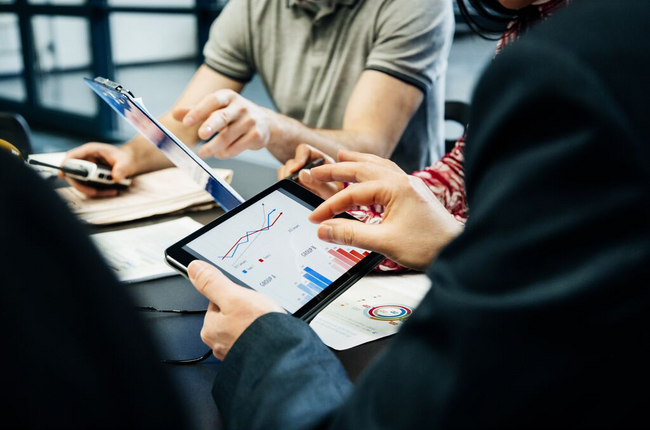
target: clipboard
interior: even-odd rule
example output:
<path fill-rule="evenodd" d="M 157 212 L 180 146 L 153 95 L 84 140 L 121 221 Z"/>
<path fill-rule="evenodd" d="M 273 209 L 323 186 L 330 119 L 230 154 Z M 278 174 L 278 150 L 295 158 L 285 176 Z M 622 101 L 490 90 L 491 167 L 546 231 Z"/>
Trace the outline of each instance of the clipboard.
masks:
<path fill-rule="evenodd" d="M 102 77 L 98 77 L 93 80 L 83 78 L 87 85 L 103 100 L 139 132 L 150 142 L 163 152 L 168 159 L 182 171 L 187 174 L 207 192 L 226 212 L 235 208 L 245 201 L 237 191 L 232 188 L 229 184 L 214 174 L 211 168 L 189 148 L 153 117 L 132 93 L 119 84 Z"/>

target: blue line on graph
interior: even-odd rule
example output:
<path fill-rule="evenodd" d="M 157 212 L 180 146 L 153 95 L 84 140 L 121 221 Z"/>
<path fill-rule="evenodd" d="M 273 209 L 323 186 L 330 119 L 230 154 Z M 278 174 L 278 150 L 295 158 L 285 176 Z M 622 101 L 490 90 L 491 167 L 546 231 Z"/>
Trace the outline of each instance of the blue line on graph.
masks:
<path fill-rule="evenodd" d="M 313 297 L 314 297 L 314 292 L 313 292 L 307 288 L 307 287 L 302 284 L 298 284 L 297 287 L 308 295 L 308 296 Z"/>
<path fill-rule="evenodd" d="M 305 267 L 304 270 L 308 273 L 327 284 L 328 285 L 332 284 L 332 281 L 322 275 L 309 267 Z"/>
<path fill-rule="evenodd" d="M 306 274 L 303 274 L 304 278 L 305 278 L 321 288 L 322 289 L 324 289 L 328 287 L 328 285 L 322 281 L 316 278 L 308 273 L 304 273 Z"/>
<path fill-rule="evenodd" d="M 269 230 L 270 218 L 271 214 L 277 210 L 273 209 L 267 216 L 266 226 L 261 229 L 257 230 L 247 231 L 245 235 L 246 236 L 246 240 L 242 242 L 238 243 L 232 251 L 230 256 L 220 256 L 216 258 L 220 258 L 225 259 L 232 258 L 233 258 L 236 253 L 236 252 L 239 247 L 240 246 L 249 242 L 250 238 L 249 234 L 257 232 L 260 233 L 264 231 L 268 231 Z"/>

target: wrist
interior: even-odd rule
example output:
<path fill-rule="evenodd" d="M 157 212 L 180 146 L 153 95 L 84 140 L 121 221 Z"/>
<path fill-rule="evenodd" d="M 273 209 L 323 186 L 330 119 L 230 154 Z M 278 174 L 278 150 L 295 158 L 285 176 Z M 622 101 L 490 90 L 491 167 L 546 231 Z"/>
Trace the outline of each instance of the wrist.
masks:
<path fill-rule="evenodd" d="M 292 119 L 284 116 L 274 111 L 268 110 L 270 114 L 270 137 L 268 145 L 270 150 L 274 149 L 278 146 L 286 143 L 290 136 L 291 124 Z"/>
<path fill-rule="evenodd" d="M 125 144 L 120 149 L 127 154 L 131 168 L 131 175 L 134 176 L 143 172 L 143 168 L 140 164 L 140 160 L 143 158 L 140 153 L 139 149 L 137 145 L 134 141 L 130 141 Z"/>

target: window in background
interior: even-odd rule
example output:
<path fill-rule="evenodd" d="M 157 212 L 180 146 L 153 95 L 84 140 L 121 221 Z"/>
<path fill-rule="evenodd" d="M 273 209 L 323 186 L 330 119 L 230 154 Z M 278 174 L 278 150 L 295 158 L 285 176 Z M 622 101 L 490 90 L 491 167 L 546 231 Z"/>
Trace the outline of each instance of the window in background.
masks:
<path fill-rule="evenodd" d="M 88 20 L 84 18 L 64 16 L 35 16 L 32 21 L 32 25 L 34 37 L 34 70 L 36 79 L 38 102 L 42 107 L 88 116 L 94 116 L 97 111 L 97 100 L 83 82 L 83 77 L 92 77 L 92 61 L 90 45 L 89 24 Z"/>
<path fill-rule="evenodd" d="M 17 14 L 0 14 L 0 97 L 3 98 L 16 101 L 24 101 L 26 98 L 26 94 L 23 75 L 23 61 L 19 27 Z M 8 3 L 8 1 L 4 1 L 0 0 L 0 3 Z"/>
<path fill-rule="evenodd" d="M 123 6 L 134 7 L 138 6 L 151 7 L 193 7 L 195 4 L 195 0 L 108 0 L 108 6 Z"/>
<path fill-rule="evenodd" d="M 86 3 L 86 0 L 27 0 L 32 4 L 38 4 L 59 5 L 78 5 Z"/>
<path fill-rule="evenodd" d="M 157 117 L 170 108 L 189 82 L 197 67 L 197 58 L 199 51 L 197 44 L 197 22 L 195 16 L 191 14 L 182 15 L 172 14 L 111 13 L 110 18 L 110 30 L 112 41 L 112 55 L 115 66 L 115 80 L 134 92 L 138 97 L 142 97 L 148 109 Z M 133 130 L 123 121 L 119 121 L 119 135 L 126 138 L 133 134 Z M 173 1 L 155 2 L 170 4 Z"/>

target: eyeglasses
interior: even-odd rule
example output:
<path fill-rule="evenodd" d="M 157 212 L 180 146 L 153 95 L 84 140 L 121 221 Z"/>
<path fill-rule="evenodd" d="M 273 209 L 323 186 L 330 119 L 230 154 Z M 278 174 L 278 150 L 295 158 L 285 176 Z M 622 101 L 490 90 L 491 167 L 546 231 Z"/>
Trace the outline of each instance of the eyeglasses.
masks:
<path fill-rule="evenodd" d="M 207 312 L 207 309 L 199 310 L 189 310 L 167 309 L 158 309 L 154 307 L 148 306 L 137 306 L 136 310 L 144 312 L 169 313 L 182 314 L 188 315 L 197 314 L 203 314 Z M 199 357 L 187 359 L 179 359 L 175 360 L 169 359 L 164 359 L 160 361 L 163 363 L 177 365 L 190 365 L 194 364 L 199 363 L 209 358 L 213 353 L 211 349 Z"/>

